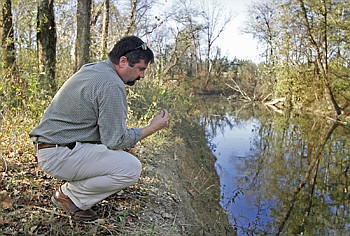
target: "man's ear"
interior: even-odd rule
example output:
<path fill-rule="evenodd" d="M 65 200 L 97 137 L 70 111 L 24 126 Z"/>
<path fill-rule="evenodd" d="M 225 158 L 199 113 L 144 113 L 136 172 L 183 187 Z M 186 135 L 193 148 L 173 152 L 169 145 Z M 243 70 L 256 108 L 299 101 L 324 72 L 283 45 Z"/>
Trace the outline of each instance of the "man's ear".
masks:
<path fill-rule="evenodd" d="M 125 56 L 121 56 L 123 57 L 120 57 L 119 64 L 120 67 L 122 68 L 126 66 L 127 64 L 128 66 L 128 61 L 126 57 Z"/>

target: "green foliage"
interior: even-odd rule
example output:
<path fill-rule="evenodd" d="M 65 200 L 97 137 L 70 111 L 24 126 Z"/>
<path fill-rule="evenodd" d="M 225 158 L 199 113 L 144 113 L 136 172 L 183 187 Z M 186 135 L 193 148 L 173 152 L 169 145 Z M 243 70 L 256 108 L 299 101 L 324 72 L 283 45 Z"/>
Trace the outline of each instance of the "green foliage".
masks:
<path fill-rule="evenodd" d="M 23 111 L 26 115 L 27 112 L 36 116 L 40 115 L 47 105 L 50 98 L 45 91 L 38 89 L 38 83 L 39 83 L 35 74 L 32 74 L 27 77 L 23 76 L 20 77 L 16 74 L 9 74 L 4 76 L 0 82 L 0 100 L 2 101 L 0 109 L 1 113 L 5 113 L 14 109 L 19 111 Z"/>
<path fill-rule="evenodd" d="M 324 85 L 320 79 L 315 79 L 314 76 L 312 67 L 294 67 L 286 65 L 279 67 L 275 66 L 276 78 L 276 83 L 274 88 L 275 92 L 275 96 L 280 97 L 287 97 L 294 107 L 299 109 L 302 107 L 316 108 L 320 104 L 324 103 Z"/>
<path fill-rule="evenodd" d="M 154 116 L 158 114 L 163 109 L 167 109 L 171 115 L 171 122 L 175 123 L 182 119 L 180 118 L 186 117 L 189 106 L 190 98 L 186 95 L 186 91 L 184 91 L 178 86 L 170 81 L 166 82 L 162 82 L 153 78 L 144 78 L 133 87 L 128 90 L 128 100 L 130 109 L 129 114 L 129 118 L 134 121 L 139 125 L 143 125 L 148 124 L 149 120 Z"/>
<path fill-rule="evenodd" d="M 349 103 L 350 99 L 350 90 L 349 92 L 350 84 L 350 80 L 346 78 L 337 78 L 333 80 L 331 85 L 334 92 L 338 95 L 339 99 L 343 98 L 342 100 L 346 99 Z"/>
<path fill-rule="evenodd" d="M 258 83 L 257 86 L 257 93 L 261 99 L 265 99 L 270 94 L 274 91 L 275 81 L 276 81 L 275 68 L 264 63 L 260 63 L 259 65 L 258 63 L 257 74 Z"/>
<path fill-rule="evenodd" d="M 330 71 L 332 78 L 331 87 L 334 92 L 335 95 L 337 100 L 338 100 L 341 107 L 346 108 L 348 108 L 350 101 L 350 90 L 349 69 L 340 65 L 337 63 L 332 63 L 330 66 Z M 346 113 L 349 113 L 347 109 L 345 109 Z"/>

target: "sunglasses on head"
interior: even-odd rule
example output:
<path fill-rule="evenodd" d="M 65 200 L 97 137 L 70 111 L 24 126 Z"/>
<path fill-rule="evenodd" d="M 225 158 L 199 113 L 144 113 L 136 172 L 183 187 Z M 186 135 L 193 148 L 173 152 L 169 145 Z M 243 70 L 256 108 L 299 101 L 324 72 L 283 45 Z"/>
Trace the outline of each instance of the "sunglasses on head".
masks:
<path fill-rule="evenodd" d="M 149 48 L 148 47 L 147 44 L 143 42 L 141 45 L 133 49 L 127 51 L 123 54 L 126 55 L 128 53 L 129 53 L 140 48 L 145 51 Z"/>

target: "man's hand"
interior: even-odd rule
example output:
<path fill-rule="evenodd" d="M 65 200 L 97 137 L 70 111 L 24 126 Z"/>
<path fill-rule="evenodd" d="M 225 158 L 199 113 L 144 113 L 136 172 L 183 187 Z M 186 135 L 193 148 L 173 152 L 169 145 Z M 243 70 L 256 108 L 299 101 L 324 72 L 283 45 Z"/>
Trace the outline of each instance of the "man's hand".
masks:
<path fill-rule="evenodd" d="M 134 155 L 136 152 L 136 148 L 132 147 L 128 148 L 124 148 L 123 151 L 127 152 Z"/>
<path fill-rule="evenodd" d="M 164 128 L 168 127 L 170 117 L 168 112 L 166 109 L 162 109 L 159 114 L 154 117 L 151 121 L 149 125 L 143 128 L 142 127 L 143 133 L 142 139 Z"/>
<path fill-rule="evenodd" d="M 169 114 L 167 110 L 165 109 L 164 109 L 160 111 L 160 114 L 156 115 L 151 121 L 150 126 L 153 126 L 156 131 L 157 131 L 166 127 L 168 127 L 169 123 Z"/>

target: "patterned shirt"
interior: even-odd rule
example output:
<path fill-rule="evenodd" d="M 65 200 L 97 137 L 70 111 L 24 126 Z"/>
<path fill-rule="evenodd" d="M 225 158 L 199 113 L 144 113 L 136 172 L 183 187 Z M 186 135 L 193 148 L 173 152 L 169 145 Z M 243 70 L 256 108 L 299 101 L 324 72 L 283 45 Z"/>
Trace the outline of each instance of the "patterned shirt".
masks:
<path fill-rule="evenodd" d="M 51 103 L 45 112 L 38 126 L 32 130 L 29 134 L 32 140 L 42 143 L 59 144 L 66 144 L 74 142 L 93 142 L 105 144 L 109 149 L 120 149 L 134 146 L 141 139 L 142 131 L 140 128 L 127 128 L 126 121 L 128 110 L 125 87 L 124 83 L 117 73 L 115 67 L 111 61 L 107 60 L 84 65 L 80 70 L 65 82 L 54 97 Z"/>

